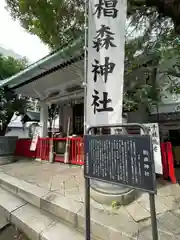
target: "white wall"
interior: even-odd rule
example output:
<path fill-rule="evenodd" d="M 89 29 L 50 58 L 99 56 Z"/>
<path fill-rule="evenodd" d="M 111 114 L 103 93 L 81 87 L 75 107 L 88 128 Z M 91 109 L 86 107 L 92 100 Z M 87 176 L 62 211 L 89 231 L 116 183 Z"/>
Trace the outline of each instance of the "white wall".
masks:
<path fill-rule="evenodd" d="M 23 130 L 23 128 L 11 128 L 11 130 L 4 135 L 7 136 L 18 136 L 20 138 L 29 138 L 28 133 L 28 129 Z"/>
<path fill-rule="evenodd" d="M 17 116 L 14 112 L 14 114 L 9 124 L 8 123 L 8 127 L 13 128 L 23 128 L 23 125 L 21 121 L 21 116 Z M 59 128 L 59 118 L 58 116 L 55 120 L 55 123 L 53 123 L 53 127 L 58 128 Z M 24 125 L 26 125 L 26 127 L 28 127 L 34 122 L 28 122 Z M 48 126 L 49 128 L 49 124 L 48 122 Z"/>

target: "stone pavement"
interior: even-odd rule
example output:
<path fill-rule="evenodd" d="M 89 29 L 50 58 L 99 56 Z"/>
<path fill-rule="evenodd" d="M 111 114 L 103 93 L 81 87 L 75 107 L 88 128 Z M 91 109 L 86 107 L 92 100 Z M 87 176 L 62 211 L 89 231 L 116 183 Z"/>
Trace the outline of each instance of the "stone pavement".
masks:
<path fill-rule="evenodd" d="M 17 229 L 11 225 L 8 225 L 5 229 L 0 232 L 0 240 L 28 240 L 28 238 Z"/>
<path fill-rule="evenodd" d="M 16 228 L 10 224 L 9 223 L 5 217 L 5 216 L 2 215 L 2 212 L 0 215 L 0 240 L 28 240 L 28 238 Z"/>
<path fill-rule="evenodd" d="M 50 193 L 69 198 L 84 205 L 84 185 L 83 172 L 81 167 L 73 166 L 57 163 L 51 164 L 44 162 L 31 161 L 31 160 L 26 161 L 24 160 L 12 164 L 1 166 L 0 171 L 12 176 L 28 182 L 34 185 L 36 185 L 49 191 Z M 141 240 L 145 239 L 149 240 L 152 239 L 151 234 L 149 199 L 148 193 L 139 193 L 136 201 L 126 206 L 115 209 L 111 206 L 106 206 L 91 200 L 92 215 L 98 217 L 98 220 L 105 224 L 110 226 L 115 229 L 121 228 L 127 236 L 127 239 L 137 239 Z M 167 240 L 169 239 L 180 240 L 180 187 L 177 183 L 173 185 L 165 181 L 158 182 L 158 192 L 156 198 L 156 206 L 159 235 L 159 239 Z M 118 233 L 114 232 L 110 239 L 121 239 Z M 107 235 L 105 228 L 101 235 Z M 84 214 L 83 210 L 78 214 Z"/>

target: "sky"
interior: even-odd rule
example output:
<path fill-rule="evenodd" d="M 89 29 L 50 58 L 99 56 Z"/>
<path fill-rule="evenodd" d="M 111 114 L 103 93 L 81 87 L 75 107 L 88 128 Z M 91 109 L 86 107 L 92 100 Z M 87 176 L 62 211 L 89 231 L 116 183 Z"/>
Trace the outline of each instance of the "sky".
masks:
<path fill-rule="evenodd" d="M 43 44 L 39 38 L 26 32 L 21 26 L 19 22 L 20 21 L 14 21 L 11 17 L 8 11 L 5 10 L 5 0 L 0 0 L 0 46 L 9 50 L 11 50 L 20 55 L 23 57 L 27 57 L 31 64 L 32 63 L 42 58 L 49 53 L 49 50 L 47 46 Z"/>

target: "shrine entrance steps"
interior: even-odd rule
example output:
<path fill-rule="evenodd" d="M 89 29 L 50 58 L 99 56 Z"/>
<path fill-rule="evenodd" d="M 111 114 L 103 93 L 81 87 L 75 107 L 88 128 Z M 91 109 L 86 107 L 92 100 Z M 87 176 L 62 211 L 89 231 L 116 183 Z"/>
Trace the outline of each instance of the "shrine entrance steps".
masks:
<path fill-rule="evenodd" d="M 82 169 L 78 167 L 55 163 L 56 164 L 41 163 L 34 161 L 20 161 L 15 163 L 0 167 L 0 215 L 4 217 L 7 222 L 10 222 L 27 235 L 31 240 L 59 240 L 63 239 L 84 240 L 85 219 L 84 216 L 85 209 L 84 202 L 84 185 Z M 91 220 L 93 240 L 97 239 L 106 240 L 151 240 L 151 226 L 148 194 L 143 193 L 132 203 L 126 206 L 119 206 L 114 203 L 110 206 L 103 205 L 91 200 Z M 156 197 L 156 207 L 159 233 L 160 239 L 165 240 L 169 239 L 180 240 L 180 189 L 179 184 L 158 183 L 158 193 Z"/>

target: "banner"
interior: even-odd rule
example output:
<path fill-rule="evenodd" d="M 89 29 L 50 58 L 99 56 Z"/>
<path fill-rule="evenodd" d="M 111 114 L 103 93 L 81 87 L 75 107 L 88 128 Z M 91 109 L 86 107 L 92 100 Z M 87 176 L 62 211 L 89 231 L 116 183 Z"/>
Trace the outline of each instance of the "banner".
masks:
<path fill-rule="evenodd" d="M 34 131 L 33 136 L 30 147 L 30 151 L 35 151 L 36 149 L 39 136 L 40 136 L 41 128 L 40 126 L 36 126 Z"/>
<path fill-rule="evenodd" d="M 163 174 L 162 166 L 162 162 L 161 151 L 160 143 L 159 128 L 158 123 L 146 123 L 148 124 L 143 124 L 144 126 L 148 128 L 148 133 L 151 137 L 152 138 L 153 150 L 155 166 L 155 172 L 158 174 Z M 143 134 L 143 132 L 140 133 Z"/>
<path fill-rule="evenodd" d="M 87 109 L 86 118 L 86 122 L 87 126 L 98 125 L 117 124 L 122 122 L 123 89 L 124 68 L 125 36 L 126 13 L 127 7 L 127 0 L 89 0 L 89 15 L 88 22 L 89 20 L 88 31 L 88 61 L 87 84 L 87 96 L 86 105 Z"/>

